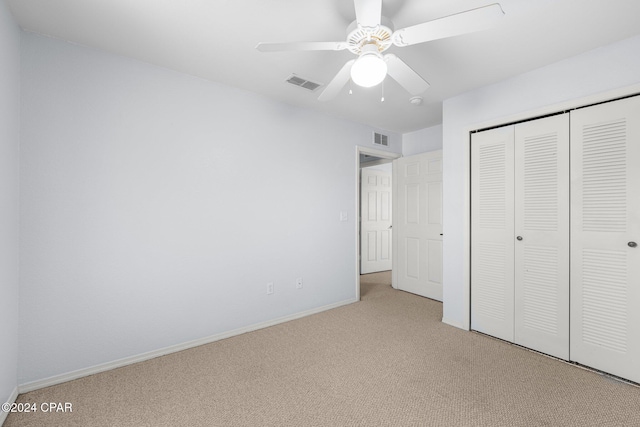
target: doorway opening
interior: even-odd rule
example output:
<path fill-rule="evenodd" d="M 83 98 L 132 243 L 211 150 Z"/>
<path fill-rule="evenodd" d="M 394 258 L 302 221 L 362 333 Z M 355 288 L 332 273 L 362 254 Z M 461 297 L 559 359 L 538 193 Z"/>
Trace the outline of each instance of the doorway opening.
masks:
<path fill-rule="evenodd" d="M 400 154 L 387 152 L 370 148 L 356 147 L 356 213 L 358 217 L 356 225 L 356 299 L 360 300 L 361 294 L 360 277 L 362 272 L 369 273 L 391 270 L 393 253 L 391 253 L 392 213 L 392 198 L 391 190 L 392 186 L 391 177 L 393 169 L 392 161 L 402 156 Z M 363 207 L 366 215 L 368 221 L 363 221 Z M 368 193 L 363 195 L 363 183 Z M 363 171 L 366 180 L 363 182 Z M 388 185 L 388 192 L 384 190 Z M 363 234 L 363 223 L 365 228 Z"/>

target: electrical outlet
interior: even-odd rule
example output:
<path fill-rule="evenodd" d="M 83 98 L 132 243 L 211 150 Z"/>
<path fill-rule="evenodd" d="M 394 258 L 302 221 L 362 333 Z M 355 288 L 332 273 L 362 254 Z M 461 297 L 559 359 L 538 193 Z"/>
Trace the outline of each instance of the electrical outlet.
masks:
<path fill-rule="evenodd" d="M 303 281 L 302 277 L 300 277 L 296 279 L 296 288 L 298 289 L 302 289 L 303 287 Z"/>
<path fill-rule="evenodd" d="M 267 285 L 267 295 L 270 295 L 274 293 L 274 283 L 272 282 L 268 282 Z"/>

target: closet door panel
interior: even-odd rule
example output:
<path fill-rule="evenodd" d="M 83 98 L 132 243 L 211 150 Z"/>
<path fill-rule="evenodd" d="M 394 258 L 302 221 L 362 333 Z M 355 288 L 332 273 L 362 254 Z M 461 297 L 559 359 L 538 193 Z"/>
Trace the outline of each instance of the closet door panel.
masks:
<path fill-rule="evenodd" d="M 514 130 L 513 125 L 478 133 L 472 135 L 472 233 L 471 278 L 471 329 L 513 342 L 514 337 L 514 307 L 513 303 L 514 291 L 514 214 L 513 210 L 514 202 Z"/>
<path fill-rule="evenodd" d="M 569 114 L 563 114 L 519 124 L 515 128 L 515 280 L 515 343 L 564 359 L 569 359 L 569 150 Z"/>
<path fill-rule="evenodd" d="M 635 381 L 640 383 L 640 249 L 631 242 L 640 242 L 640 96 L 577 110 L 571 113 L 571 197 L 571 360 Z"/>

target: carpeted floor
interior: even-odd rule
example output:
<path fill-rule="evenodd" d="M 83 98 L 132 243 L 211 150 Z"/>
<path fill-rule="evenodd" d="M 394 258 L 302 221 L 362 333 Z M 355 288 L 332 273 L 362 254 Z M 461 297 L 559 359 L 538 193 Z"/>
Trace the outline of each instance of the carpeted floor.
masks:
<path fill-rule="evenodd" d="M 389 272 L 362 276 L 361 302 L 229 339 L 21 395 L 17 402 L 71 402 L 73 413 L 10 414 L 4 426 L 455 426 L 640 426 L 640 388 L 606 377 L 479 334 L 463 331 L 441 323 L 442 309 L 441 303 L 391 289 Z"/>

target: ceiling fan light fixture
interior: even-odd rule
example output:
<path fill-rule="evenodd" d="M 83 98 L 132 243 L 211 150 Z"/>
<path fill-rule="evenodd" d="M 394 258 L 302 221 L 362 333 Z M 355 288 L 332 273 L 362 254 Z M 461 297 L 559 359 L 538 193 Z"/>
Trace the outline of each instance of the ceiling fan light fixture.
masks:
<path fill-rule="evenodd" d="M 356 60 L 351 69 L 351 78 L 354 83 L 362 87 L 366 88 L 375 86 L 381 83 L 387 75 L 387 65 L 375 44 L 363 46 L 361 56 Z"/>

